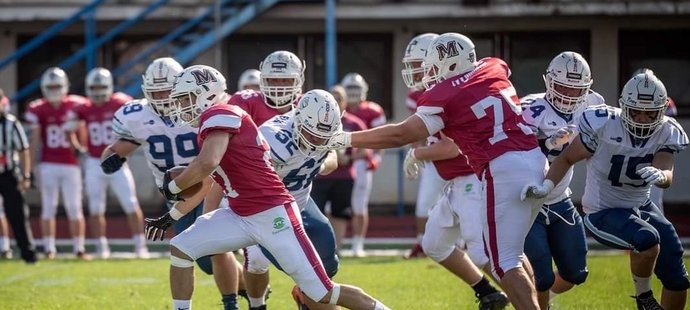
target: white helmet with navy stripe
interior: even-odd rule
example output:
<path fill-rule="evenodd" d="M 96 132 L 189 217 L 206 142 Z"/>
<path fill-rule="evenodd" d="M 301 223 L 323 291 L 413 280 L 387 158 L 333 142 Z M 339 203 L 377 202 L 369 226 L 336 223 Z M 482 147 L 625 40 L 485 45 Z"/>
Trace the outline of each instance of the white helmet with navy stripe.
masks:
<path fill-rule="evenodd" d="M 275 51 L 267 56 L 260 64 L 260 89 L 265 99 L 265 103 L 273 108 L 280 108 L 289 106 L 295 102 L 302 93 L 302 86 L 304 82 L 304 74 L 305 66 L 304 61 L 289 51 Z M 291 80 L 286 83 L 278 80 Z"/>
<path fill-rule="evenodd" d="M 639 138 L 645 138 L 651 136 L 659 127 L 663 121 L 664 113 L 668 105 L 668 98 L 666 89 L 663 83 L 652 73 L 646 72 L 635 75 L 624 85 L 619 98 L 619 104 L 622 110 L 622 119 L 626 129 L 632 135 Z M 647 114 L 647 121 L 641 121 L 636 116 L 642 113 Z"/>
<path fill-rule="evenodd" d="M 431 42 L 436 39 L 439 35 L 435 33 L 425 33 L 414 37 L 408 44 L 405 51 L 405 54 L 402 60 L 403 66 L 401 72 L 404 82 L 408 88 L 414 88 L 423 89 L 422 79 L 424 71 L 422 65 L 428 48 Z"/>
<path fill-rule="evenodd" d="M 189 124 L 194 127 L 198 126 L 198 120 L 201 114 L 206 110 L 217 103 L 227 99 L 226 89 L 227 89 L 225 77 L 216 69 L 205 65 L 194 65 L 183 70 L 176 78 L 171 91 L 170 96 L 173 102 L 173 110 L 170 116 L 177 124 Z"/>
<path fill-rule="evenodd" d="M 546 92 L 545 97 L 555 110 L 565 114 L 570 114 L 585 103 L 585 99 L 593 82 L 590 67 L 588 63 L 583 56 L 575 52 L 567 51 L 561 53 L 552 59 L 543 77 L 546 87 Z"/>
<path fill-rule="evenodd" d="M 299 150 L 308 155 L 317 150 L 323 150 L 324 147 L 335 133 L 341 130 L 341 112 L 338 103 L 332 95 L 327 91 L 319 89 L 315 89 L 308 92 L 301 98 L 294 113 L 293 132 L 293 136 L 297 145 Z"/>
<path fill-rule="evenodd" d="M 168 57 L 162 57 L 154 60 L 147 68 L 143 76 L 142 90 L 144 95 L 153 111 L 160 116 L 169 116 L 171 108 L 171 101 L 169 97 L 164 94 L 154 94 L 159 92 L 163 93 L 171 91 L 176 76 L 183 71 L 183 67 L 176 61 L 172 58 Z"/>

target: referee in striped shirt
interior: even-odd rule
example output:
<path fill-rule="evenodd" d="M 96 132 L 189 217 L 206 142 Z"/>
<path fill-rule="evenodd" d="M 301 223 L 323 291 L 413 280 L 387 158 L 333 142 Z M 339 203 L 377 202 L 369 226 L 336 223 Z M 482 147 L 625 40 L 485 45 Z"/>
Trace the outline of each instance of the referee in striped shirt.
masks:
<path fill-rule="evenodd" d="M 31 166 L 29 146 L 23 127 L 17 118 L 9 112 L 9 101 L 0 88 L 0 194 L 3 198 L 5 214 L 13 232 L 23 260 L 28 263 L 36 262 L 36 257 L 29 219 L 29 211 L 24 201 L 23 192 L 29 188 L 31 180 Z"/>

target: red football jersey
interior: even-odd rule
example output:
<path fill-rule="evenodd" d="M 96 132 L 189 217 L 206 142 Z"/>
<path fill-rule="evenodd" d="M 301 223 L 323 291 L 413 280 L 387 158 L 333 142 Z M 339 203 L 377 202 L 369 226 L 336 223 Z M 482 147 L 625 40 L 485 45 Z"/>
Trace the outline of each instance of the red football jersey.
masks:
<path fill-rule="evenodd" d="M 69 95 L 64 97 L 59 107 L 54 107 L 47 101 L 43 99 L 39 99 L 31 102 L 25 115 L 25 119 L 34 126 L 38 126 L 41 134 L 42 145 L 41 152 L 41 162 L 78 165 L 78 159 L 72 146 L 69 140 L 69 131 L 66 131 L 64 127 L 69 120 L 71 111 L 78 107 L 87 103 L 87 99 L 83 97 L 75 95 Z"/>
<path fill-rule="evenodd" d="M 119 108 L 133 99 L 130 95 L 119 92 L 113 94 L 109 100 L 99 106 L 90 102 L 86 105 L 82 105 L 75 108 L 74 113 L 78 119 L 85 121 L 88 134 L 88 152 L 91 157 L 100 158 L 105 148 L 116 140 L 112 130 L 112 120 L 115 113 Z"/>
<path fill-rule="evenodd" d="M 360 119 L 353 115 L 345 111 L 341 119 L 342 126 L 344 131 L 349 132 L 361 131 L 366 129 L 366 125 Z M 338 168 L 331 173 L 327 175 L 318 175 L 317 178 L 330 179 L 354 179 L 355 175 L 355 172 L 353 168 L 352 161 L 348 165 L 339 165 Z M 346 154 L 351 155 L 353 152 L 353 148 L 349 148 L 346 150 Z"/>
<path fill-rule="evenodd" d="M 377 127 L 383 125 L 387 122 L 385 113 L 381 107 L 376 103 L 368 101 L 362 101 L 355 110 L 348 106 L 347 111 L 362 120 L 367 127 L 369 129 Z"/>
<path fill-rule="evenodd" d="M 445 180 L 451 180 L 458 176 L 465 176 L 474 173 L 465 156 L 462 154 L 455 158 L 443 160 L 433 161 L 433 163 L 440 176 Z M 406 105 L 413 114 L 417 109 L 419 100 L 424 91 L 422 90 L 411 89 L 408 93 Z M 429 145 L 438 141 L 441 137 L 440 133 L 437 133 L 427 138 L 427 142 Z"/>
<path fill-rule="evenodd" d="M 223 131 L 232 134 L 228 147 L 219 165 L 212 175 L 215 182 L 222 187 L 232 209 L 238 215 L 247 216 L 262 212 L 276 206 L 292 202 L 294 198 L 289 194 L 282 181 L 272 166 L 269 145 L 259 132 L 257 127 L 250 116 L 244 111 L 236 106 L 225 104 L 216 104 L 202 113 L 200 120 L 198 140 L 201 148 L 209 133 L 216 131 Z"/>
<path fill-rule="evenodd" d="M 407 96 L 406 101 L 406 106 L 411 113 L 415 112 L 417 108 L 419 99 L 423 93 L 424 91 L 422 90 L 410 89 Z"/>
<path fill-rule="evenodd" d="M 523 122 L 520 115 L 521 111 L 518 97 L 512 84 L 509 80 L 509 68 L 503 60 L 489 57 L 479 61 L 475 69 L 463 75 L 446 80 L 425 91 L 419 101 L 418 114 L 435 114 L 441 117 L 444 125 L 442 132 L 454 140 L 468 160 L 476 174 L 480 177 L 488 162 L 507 152 L 514 151 L 525 151 L 538 147 L 536 136 Z M 440 168 L 438 173 L 443 173 Z"/>
<path fill-rule="evenodd" d="M 243 109 L 249 114 L 256 125 L 259 126 L 268 120 L 279 114 L 278 110 L 270 107 L 264 102 L 264 97 L 261 92 L 252 90 L 243 90 L 237 92 L 231 96 L 229 103 L 237 106 Z"/>

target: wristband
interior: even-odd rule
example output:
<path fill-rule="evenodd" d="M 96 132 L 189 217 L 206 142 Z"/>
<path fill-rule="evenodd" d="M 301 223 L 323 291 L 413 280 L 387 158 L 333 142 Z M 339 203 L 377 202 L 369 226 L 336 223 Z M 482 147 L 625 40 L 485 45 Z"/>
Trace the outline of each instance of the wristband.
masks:
<path fill-rule="evenodd" d="M 177 194 L 181 192 L 183 190 L 179 188 L 176 183 L 175 180 L 172 180 L 168 185 L 168 187 L 169 191 L 173 194 Z"/>
<path fill-rule="evenodd" d="M 177 221 L 178 220 L 185 215 L 179 211 L 174 205 L 169 212 L 170 217 L 175 220 Z"/>

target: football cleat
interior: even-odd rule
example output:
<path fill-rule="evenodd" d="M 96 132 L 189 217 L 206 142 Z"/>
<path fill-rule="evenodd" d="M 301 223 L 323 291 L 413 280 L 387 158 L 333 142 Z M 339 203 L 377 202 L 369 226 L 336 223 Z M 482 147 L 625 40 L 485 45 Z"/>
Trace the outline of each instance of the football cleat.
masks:
<path fill-rule="evenodd" d="M 654 297 L 652 292 L 651 290 L 649 291 L 641 294 L 635 297 L 634 297 L 636 301 L 637 307 L 638 310 L 663 310 L 663 309 Z"/>
<path fill-rule="evenodd" d="M 502 292 L 495 292 L 478 299 L 479 305 L 479 310 L 500 310 L 505 309 L 509 302 L 508 298 L 506 294 Z"/>

